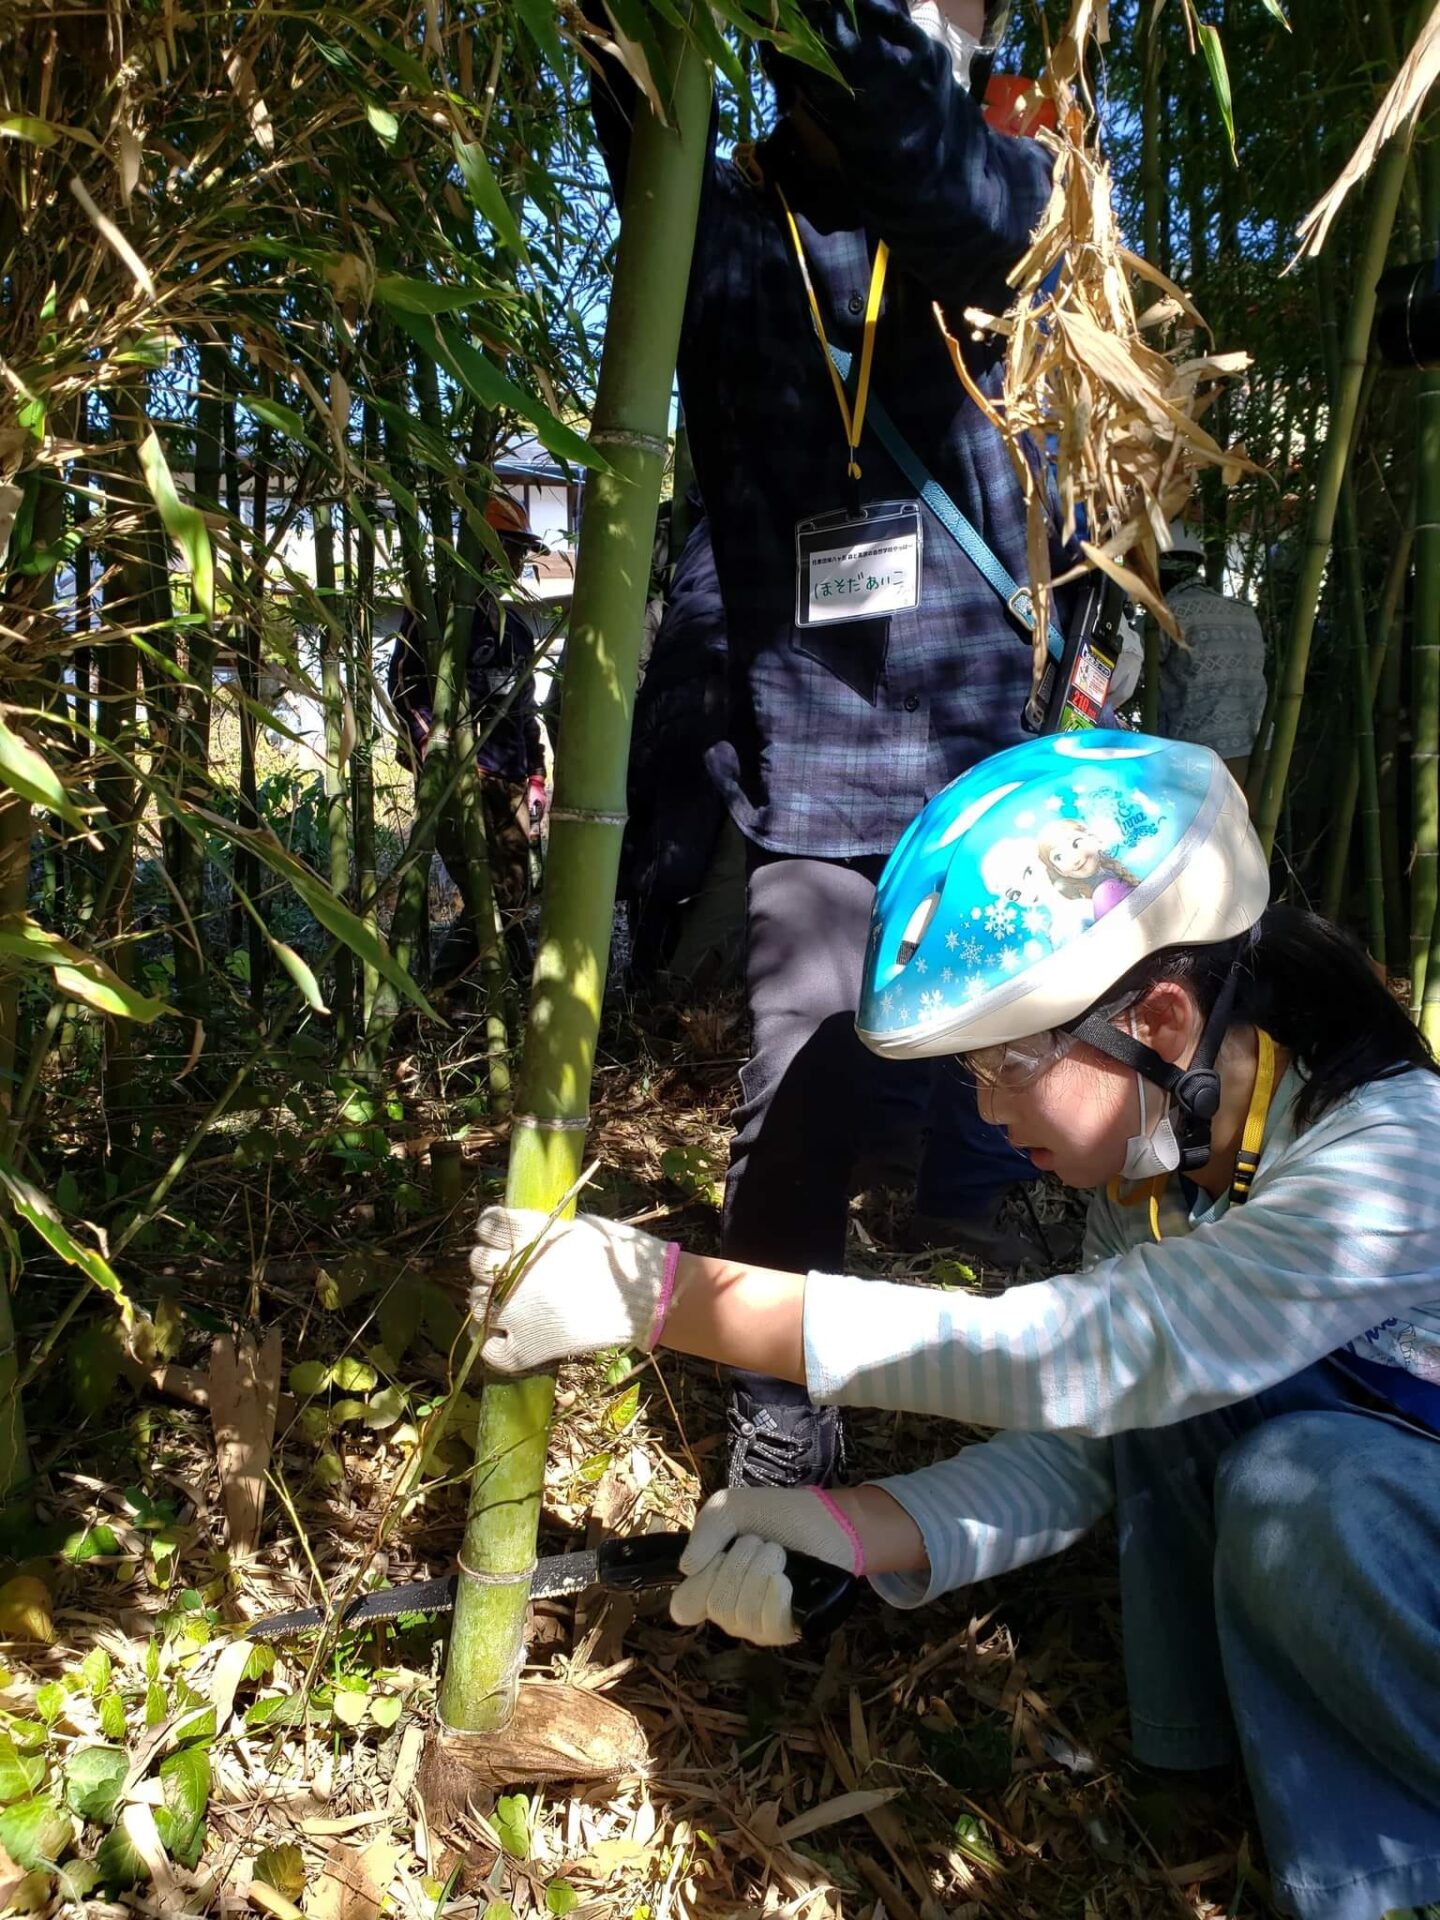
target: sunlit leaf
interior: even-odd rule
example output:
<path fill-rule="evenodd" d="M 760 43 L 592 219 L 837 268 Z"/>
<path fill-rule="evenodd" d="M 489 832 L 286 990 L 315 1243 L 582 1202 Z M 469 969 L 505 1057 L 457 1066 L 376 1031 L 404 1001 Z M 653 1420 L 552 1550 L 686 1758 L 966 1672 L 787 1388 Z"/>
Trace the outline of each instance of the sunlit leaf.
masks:
<path fill-rule="evenodd" d="M 367 121 L 381 143 L 388 148 L 394 145 L 399 136 L 400 124 L 398 118 L 395 114 L 373 102 L 367 102 L 365 108 Z"/>
<path fill-rule="evenodd" d="M 165 1003 L 135 991 L 101 961 L 40 926 L 24 914 L 0 917 L 0 971 L 15 966 L 46 968 L 52 971 L 57 987 L 108 1014 L 148 1025 L 166 1011 Z"/>
<path fill-rule="evenodd" d="M 9 1734 L 0 1734 L 0 1801 L 10 1802 L 32 1793 L 44 1776 L 46 1763 L 43 1755 L 21 1755 Z"/>
<path fill-rule="evenodd" d="M 21 140 L 46 148 L 53 146 L 59 137 L 59 129 L 44 120 L 21 114 L 0 115 L 0 137 Z"/>
<path fill-rule="evenodd" d="M 305 425 L 300 415 L 291 408 L 266 395 L 248 394 L 242 397 L 245 408 L 263 423 L 297 441 L 303 442 L 307 439 Z"/>
<path fill-rule="evenodd" d="M 325 1003 L 319 984 L 313 971 L 303 957 L 293 947 L 267 933 L 266 937 L 273 953 L 313 1010 L 322 1014 L 328 1014 L 329 1010 Z"/>
<path fill-rule="evenodd" d="M 60 1219 L 48 1197 L 5 1161 L 0 1159 L 0 1182 L 9 1194 L 14 1209 L 62 1260 L 75 1267 L 117 1302 L 128 1323 L 133 1316 L 133 1307 L 118 1278 L 100 1253 L 76 1240 Z"/>
<path fill-rule="evenodd" d="M 212 1778 L 208 1749 L 202 1745 L 191 1745 L 167 1756 L 158 1769 L 165 1803 L 155 1810 L 156 1827 L 169 1853 L 184 1866 L 193 1867 L 197 1862 L 204 1843 L 205 1823 Z"/>
<path fill-rule="evenodd" d="M 66 1804 L 80 1817 L 108 1825 L 113 1818 L 120 1790 L 129 1769 L 129 1756 L 121 1746 L 91 1745 L 72 1750 L 66 1759 L 64 1769 Z"/>
<path fill-rule="evenodd" d="M 499 1796 L 491 1818 L 492 1824 L 507 1854 L 520 1861 L 528 1860 L 531 1852 L 530 1809 L 528 1797 L 522 1793 Z"/>
<path fill-rule="evenodd" d="M 522 259 L 527 258 L 524 241 L 514 215 L 479 143 L 462 141 L 457 135 L 454 140 L 454 150 L 472 202 L 507 247 Z"/>
<path fill-rule="evenodd" d="M 1198 28 L 1199 41 L 1208 67 L 1213 88 L 1227 134 L 1232 162 L 1238 163 L 1235 141 L 1235 131 L 1231 90 L 1225 53 L 1218 29 L 1209 24 L 1201 23 Z"/>
<path fill-rule="evenodd" d="M 214 563 L 208 529 L 200 510 L 181 501 L 157 435 L 152 428 L 139 447 L 138 455 L 143 475 L 166 531 L 179 547 L 190 570 L 196 604 L 209 620 L 214 618 Z"/>
<path fill-rule="evenodd" d="M 20 1867 L 31 1869 L 54 1865 L 62 1858 L 72 1842 L 74 1829 L 71 1819 L 46 1796 L 38 1796 L 13 1805 L 0 1814 L 0 1845 Z"/>
<path fill-rule="evenodd" d="M 373 297 L 380 304 L 393 312 L 406 316 L 456 312 L 484 302 L 489 296 L 489 289 L 477 284 L 445 285 L 400 275 L 383 275 L 374 282 Z"/>
<path fill-rule="evenodd" d="M 34 805 L 54 813 L 82 832 L 89 832 L 88 824 L 71 799 L 59 778 L 44 757 L 31 747 L 0 718 L 0 782 Z"/>

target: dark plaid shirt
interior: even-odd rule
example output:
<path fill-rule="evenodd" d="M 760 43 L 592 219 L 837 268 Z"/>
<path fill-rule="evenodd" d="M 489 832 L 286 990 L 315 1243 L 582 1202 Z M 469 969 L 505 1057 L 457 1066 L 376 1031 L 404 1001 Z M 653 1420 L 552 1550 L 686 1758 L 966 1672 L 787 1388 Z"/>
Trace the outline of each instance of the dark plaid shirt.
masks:
<path fill-rule="evenodd" d="M 793 64 L 787 69 L 839 154 L 839 172 L 811 162 L 787 121 L 757 152 L 765 184 L 712 155 L 705 183 L 680 351 L 679 384 L 697 477 L 710 520 L 728 630 L 732 681 L 728 733 L 707 762 L 745 836 L 768 850 L 838 858 L 887 853 L 930 794 L 979 759 L 1016 741 L 1030 676 L 1030 638 L 935 518 L 923 509 L 922 600 L 914 612 L 805 630 L 795 626 L 796 521 L 850 504 L 842 423 L 776 192 L 778 181 L 796 215 L 830 341 L 857 356 L 876 240 L 884 237 L 892 254 L 877 340 L 872 386 L 911 446 L 1020 582 L 1027 578 L 1023 500 L 1002 442 L 961 388 L 931 308 L 939 299 L 962 340 L 966 305 L 1004 310 L 1007 270 L 1021 254 L 1047 203 L 1051 165 L 1037 144 L 994 133 L 950 74 L 947 54 L 913 23 L 902 0 L 853 0 L 807 0 L 806 9 L 853 93 Z M 910 499 L 914 493 L 868 426 L 860 450 L 862 500 Z M 614 170 L 624 165 L 624 126 L 615 98 L 597 89 L 596 115 Z M 993 351 L 977 352 L 975 368 L 985 386 L 999 384 Z"/>

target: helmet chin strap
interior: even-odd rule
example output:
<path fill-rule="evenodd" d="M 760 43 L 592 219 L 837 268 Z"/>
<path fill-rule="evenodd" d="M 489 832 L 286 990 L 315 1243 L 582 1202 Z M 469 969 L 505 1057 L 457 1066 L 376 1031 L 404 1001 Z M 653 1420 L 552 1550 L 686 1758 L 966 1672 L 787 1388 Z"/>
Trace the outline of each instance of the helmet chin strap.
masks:
<path fill-rule="evenodd" d="M 1135 1037 L 1118 1029 L 1104 1009 L 1095 1009 L 1066 1025 L 1066 1031 L 1138 1073 L 1162 1090 L 1181 1110 L 1179 1170 L 1195 1173 L 1210 1159 L 1212 1123 L 1220 1102 L 1220 1079 L 1215 1063 L 1231 1020 L 1238 979 L 1239 956 L 1232 964 L 1204 1026 L 1189 1066 L 1181 1069 Z"/>

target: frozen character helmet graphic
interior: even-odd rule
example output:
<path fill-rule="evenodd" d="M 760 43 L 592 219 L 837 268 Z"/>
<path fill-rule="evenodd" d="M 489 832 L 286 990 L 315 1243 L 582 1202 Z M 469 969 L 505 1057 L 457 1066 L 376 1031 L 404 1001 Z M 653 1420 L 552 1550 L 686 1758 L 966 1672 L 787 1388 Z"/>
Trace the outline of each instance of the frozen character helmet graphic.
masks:
<path fill-rule="evenodd" d="M 856 1025 L 870 1049 L 891 1057 L 926 1057 L 969 1051 L 1042 1032 L 1083 1015 L 1141 959 L 1163 947 L 1228 941 L 1257 922 L 1269 898 L 1269 870 L 1241 793 L 1220 759 L 1207 748 L 1135 734 L 1040 735 L 981 762 L 935 796 L 904 833 L 878 883 Z"/>
<path fill-rule="evenodd" d="M 1082 819 L 1053 818 L 1037 835 L 1037 853 L 1061 894 L 1067 898 L 1089 900 L 1096 920 L 1120 904 L 1136 886 L 1135 875 L 1108 853 L 1100 838 Z"/>
<path fill-rule="evenodd" d="M 1058 884 L 1052 869 L 1047 866 L 1035 837 L 1016 836 L 995 843 L 981 859 L 981 876 L 984 888 L 998 900 L 1017 909 L 1017 925 L 1027 933 L 1046 936 L 1055 943 L 1083 929 L 1093 918 L 1087 895 L 1068 895 Z"/>

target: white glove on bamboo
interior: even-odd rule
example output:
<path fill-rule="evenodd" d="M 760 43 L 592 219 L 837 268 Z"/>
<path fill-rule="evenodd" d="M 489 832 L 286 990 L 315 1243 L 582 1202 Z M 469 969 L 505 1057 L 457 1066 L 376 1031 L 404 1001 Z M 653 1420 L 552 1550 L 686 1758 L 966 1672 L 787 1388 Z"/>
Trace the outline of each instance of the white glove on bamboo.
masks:
<path fill-rule="evenodd" d="M 730 1488 L 715 1494 L 702 1508 L 679 1566 L 688 1577 L 672 1593 L 669 1612 L 678 1625 L 691 1626 L 710 1620 L 732 1636 L 765 1646 L 786 1645 L 800 1637 L 791 1612 L 792 1588 L 784 1570 L 786 1549 L 807 1554 L 860 1576 L 865 1571 L 861 1539 L 832 1496 L 816 1488 L 780 1489 Z"/>
<path fill-rule="evenodd" d="M 526 1373 L 567 1355 L 627 1345 L 650 1350 L 658 1338 L 673 1285 L 679 1249 L 641 1231 L 588 1215 L 544 1227 L 546 1216 L 537 1211 L 496 1206 L 482 1211 L 470 1263 L 473 1279 L 471 1316 L 488 1330 L 482 1357 L 488 1367 L 506 1374 Z M 536 1242 L 524 1271 L 502 1301 L 491 1303 L 495 1283 L 516 1253 Z"/>

